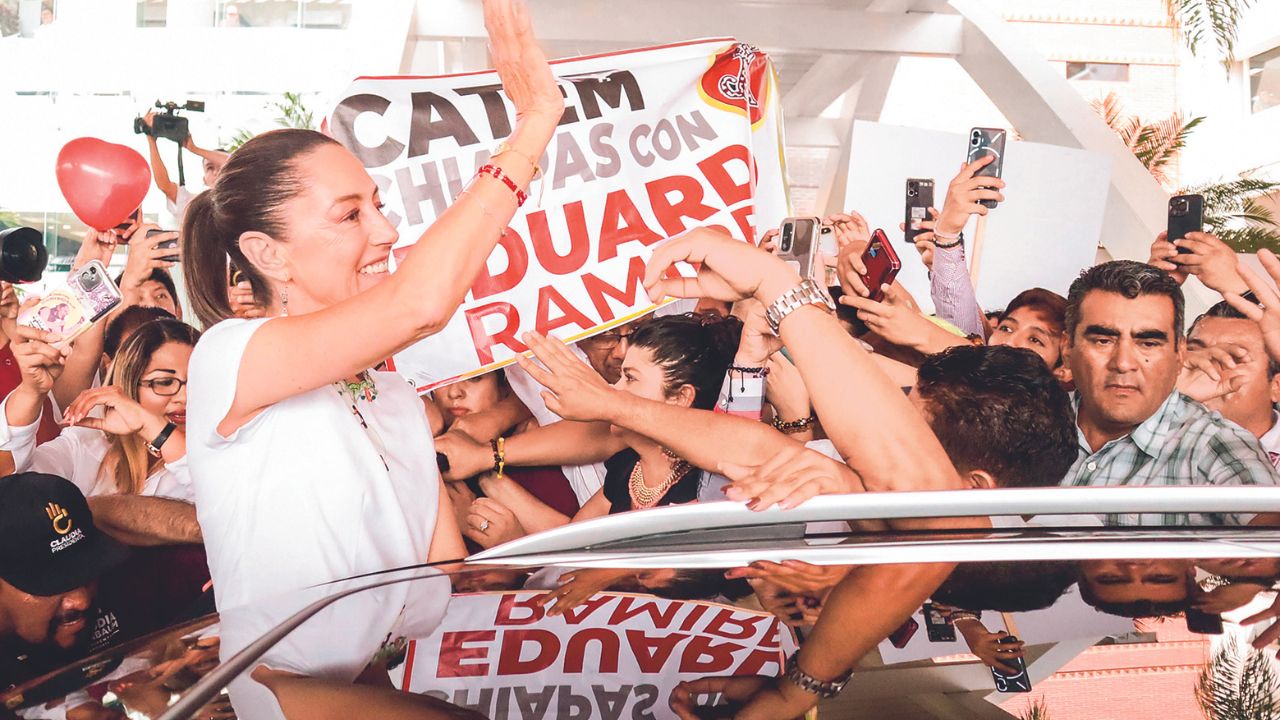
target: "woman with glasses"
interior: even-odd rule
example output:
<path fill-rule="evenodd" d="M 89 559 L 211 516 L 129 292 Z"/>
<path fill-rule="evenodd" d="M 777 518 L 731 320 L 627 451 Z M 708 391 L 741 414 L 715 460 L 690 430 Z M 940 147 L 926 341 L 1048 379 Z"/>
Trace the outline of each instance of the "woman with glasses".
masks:
<path fill-rule="evenodd" d="M 194 500 L 186 463 L 186 388 L 188 361 L 200 332 L 175 319 L 160 319 L 142 325 L 119 347 L 105 386 L 84 391 L 63 413 L 69 425 L 58 438 L 37 447 L 35 436 L 44 400 L 66 359 L 57 348 L 35 339 L 14 347 L 24 381 L 3 402 L 6 423 L 0 425 L 0 451 L 10 452 L 16 471 L 38 471 L 65 477 L 78 486 L 86 496 L 117 494 L 160 496 L 189 501 Z"/>

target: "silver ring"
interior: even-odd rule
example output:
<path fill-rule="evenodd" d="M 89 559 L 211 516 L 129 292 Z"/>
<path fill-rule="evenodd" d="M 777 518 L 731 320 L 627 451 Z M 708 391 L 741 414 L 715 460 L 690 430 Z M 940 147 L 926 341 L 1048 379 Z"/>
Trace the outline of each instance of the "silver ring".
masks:
<path fill-rule="evenodd" d="M 480 532 L 486 532 L 490 525 L 489 521 L 486 519 L 482 520 L 478 528 Z"/>

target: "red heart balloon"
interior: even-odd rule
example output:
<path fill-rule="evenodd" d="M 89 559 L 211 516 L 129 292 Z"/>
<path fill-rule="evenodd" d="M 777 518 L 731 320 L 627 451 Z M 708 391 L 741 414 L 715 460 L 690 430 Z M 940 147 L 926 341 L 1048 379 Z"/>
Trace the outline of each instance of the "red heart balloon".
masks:
<path fill-rule="evenodd" d="M 59 187 L 76 216 L 92 228 L 102 231 L 112 228 L 124 221 L 141 203 L 149 187 L 150 173 L 148 164 L 138 152 L 129 147 L 86 137 L 70 141 L 60 151 L 57 159 L 56 176 Z"/>

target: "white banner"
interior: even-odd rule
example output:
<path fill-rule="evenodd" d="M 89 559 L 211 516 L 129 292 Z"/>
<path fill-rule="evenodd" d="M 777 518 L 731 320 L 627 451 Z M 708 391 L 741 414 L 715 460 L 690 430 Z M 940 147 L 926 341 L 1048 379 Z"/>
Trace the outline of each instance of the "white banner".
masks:
<path fill-rule="evenodd" d="M 567 100 L 559 131 L 538 163 L 546 173 L 529 188 L 529 197 L 449 324 L 440 332 L 394 357 L 395 369 L 424 390 L 504 366 L 526 349 L 517 338 L 533 329 L 573 342 L 653 310 L 639 282 L 655 244 L 694 226 L 719 225 L 741 240 L 753 240 L 788 214 L 783 166 L 781 109 L 772 65 L 762 52 L 729 39 L 713 39 L 553 62 Z M 453 201 L 511 128 L 515 115 L 493 71 L 448 76 L 360 78 L 353 83 L 326 121 L 329 132 L 359 157 L 378 184 L 389 216 L 401 233 L 394 255 L 398 258 Z"/>
<path fill-rule="evenodd" d="M 442 624 L 431 637 L 412 642 L 400 686 L 413 692 L 429 694 L 497 720 L 585 720 L 589 718 L 675 718 L 667 703 L 677 683 L 710 675 L 776 675 L 797 647 L 792 631 L 772 615 L 709 602 L 672 600 L 622 593 L 601 593 L 561 616 L 549 616 L 531 600 L 541 592 L 503 592 L 455 596 Z"/>

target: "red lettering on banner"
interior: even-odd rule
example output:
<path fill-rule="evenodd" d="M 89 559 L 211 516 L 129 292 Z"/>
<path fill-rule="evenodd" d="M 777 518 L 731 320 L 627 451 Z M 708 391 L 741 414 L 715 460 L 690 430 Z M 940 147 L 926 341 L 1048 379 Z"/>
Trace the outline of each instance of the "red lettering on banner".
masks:
<path fill-rule="evenodd" d="M 695 636 L 686 647 L 682 655 L 679 669 L 680 673 L 719 674 L 727 671 L 733 666 L 733 654 L 738 651 L 743 650 L 744 646 L 737 643 L 723 642 L 712 646 L 712 639 L 704 637 Z"/>
<path fill-rule="evenodd" d="M 700 162 L 698 166 L 727 207 L 731 207 L 737 204 L 752 199 L 751 179 L 755 174 L 749 151 L 746 147 L 740 144 L 736 144 L 726 147 Z M 735 161 L 743 163 L 748 171 L 748 182 L 740 184 L 734 181 L 727 169 L 727 164 Z"/>
<path fill-rule="evenodd" d="M 590 244 L 583 205 L 580 200 L 565 205 L 563 209 L 571 245 L 565 255 L 560 255 L 554 246 L 545 209 L 529 213 L 526 219 L 529 227 L 530 238 L 537 260 L 549 273 L 557 275 L 566 275 L 581 269 L 585 264 L 590 252 Z"/>
<path fill-rule="evenodd" d="M 641 615 L 647 614 L 650 621 L 656 629 L 665 629 L 671 626 L 680 608 L 680 604 L 669 602 L 665 603 L 665 607 L 659 610 L 660 603 L 656 601 L 642 601 L 633 611 L 632 607 L 639 599 L 632 596 L 624 596 L 619 599 L 617 607 L 612 614 L 609 620 L 610 625 L 616 625 Z"/>
<path fill-rule="evenodd" d="M 680 626 L 680 630 L 685 631 L 691 631 L 697 621 L 709 608 L 705 605 L 694 605 Z"/>
<path fill-rule="evenodd" d="M 538 594 L 523 600 L 519 600 L 517 594 L 507 593 L 501 597 L 494 621 L 495 625 L 503 626 L 508 625 L 526 625 L 534 623 L 543 618 L 545 614 L 544 608 L 537 604 Z M 520 617 L 516 617 L 516 610 L 527 612 Z"/>
<path fill-rule="evenodd" d="M 585 657 L 588 643 L 594 641 L 600 643 L 600 658 L 598 672 L 603 673 L 618 673 L 619 638 L 611 628 L 587 628 L 575 632 L 569 639 L 566 645 L 566 654 L 563 667 L 567 673 L 584 673 Z"/>
<path fill-rule="evenodd" d="M 652 637 L 639 630 L 627 630 L 626 635 L 630 648 L 642 673 L 656 673 L 660 672 L 674 652 L 678 645 L 690 636 L 685 633 L 673 633 L 663 636 Z"/>
<path fill-rule="evenodd" d="M 575 625 L 579 624 L 601 607 L 613 601 L 615 597 L 607 595 L 596 595 L 572 609 L 565 611 L 562 617 L 567 625 Z"/>
<path fill-rule="evenodd" d="M 490 650 L 486 647 L 466 647 L 467 643 L 491 642 L 496 638 L 496 632 L 491 630 L 482 631 L 469 631 L 445 632 L 441 640 L 436 673 L 439 678 L 484 676 L 489 674 L 489 664 L 485 662 L 470 664 L 462 664 L 466 660 L 486 660 Z"/>
<path fill-rule="evenodd" d="M 776 669 L 767 674 L 773 674 L 782 669 L 781 651 L 777 649 L 766 649 L 758 648 L 751 651 L 745 660 L 733 671 L 733 675 L 748 675 L 765 674 L 764 668 L 770 665 L 774 665 Z"/>
<path fill-rule="evenodd" d="M 704 632 L 726 638 L 739 640 L 751 638 L 756 634 L 756 627 L 759 622 L 771 620 L 761 616 L 750 616 L 738 614 L 727 608 L 722 608 L 706 627 Z M 729 627 L 737 627 L 736 631 L 730 630 Z"/>
<path fill-rule="evenodd" d="M 594 323 L 574 307 L 552 286 L 544 286 L 539 290 L 537 309 L 535 317 L 535 330 L 542 335 L 548 335 L 552 330 L 568 325 L 576 325 L 584 330 L 590 329 Z M 552 319 L 550 315 L 552 304 L 560 311 L 559 317 Z"/>
<path fill-rule="evenodd" d="M 626 278 L 623 289 L 616 288 L 590 273 L 585 273 L 582 277 L 584 288 L 602 322 L 608 322 L 614 319 L 616 315 L 605 298 L 607 296 L 629 308 L 633 305 L 641 294 L 642 282 L 646 267 L 644 260 L 639 255 L 630 259 Z"/>
<path fill-rule="evenodd" d="M 598 260 L 602 262 L 618 256 L 618 246 L 628 242 L 638 241 L 647 246 L 659 241 L 663 238 L 645 224 L 635 204 L 624 190 L 616 190 L 607 195 L 604 210 L 600 238 Z"/>
<path fill-rule="evenodd" d="M 498 675 L 529 674 L 544 671 L 550 667 L 558 656 L 560 651 L 560 640 L 555 634 L 547 630 L 533 629 L 506 630 L 503 635 L 497 670 Z M 537 647 L 536 656 L 527 660 L 521 659 L 525 643 L 534 643 Z"/>
<path fill-rule="evenodd" d="M 498 344 L 504 345 L 517 354 L 523 352 L 528 348 L 515 338 L 519 328 L 519 318 L 517 310 L 512 304 L 505 302 L 497 302 L 473 308 L 468 308 L 464 312 L 480 365 L 487 365 L 494 362 L 492 347 Z M 490 315 L 503 315 L 505 322 L 502 328 L 492 333 L 485 330 L 483 318 Z"/>
<path fill-rule="evenodd" d="M 659 224 L 668 236 L 674 236 L 688 229 L 683 219 L 690 218 L 699 221 L 706 220 L 717 212 L 715 208 L 702 203 L 704 193 L 702 184 L 694 178 L 686 175 L 678 175 L 654 180 L 646 184 L 646 188 L 651 206 Z M 679 193 L 679 199 L 674 202 L 669 198 L 672 193 Z"/>
<path fill-rule="evenodd" d="M 754 205 L 748 205 L 732 211 L 730 214 L 738 225 L 743 237 L 748 243 L 757 244 L 757 239 L 754 225 L 749 218 L 754 215 Z"/>
<path fill-rule="evenodd" d="M 776 649 L 780 647 L 780 632 L 783 625 L 775 619 L 771 619 L 768 628 L 758 644 L 762 648 L 767 648 Z"/>
<path fill-rule="evenodd" d="M 478 300 L 513 289 L 524 279 L 529 263 L 528 253 L 523 240 L 515 231 L 509 230 L 499 238 L 499 245 L 505 250 L 508 260 L 507 268 L 498 275 L 491 275 L 486 264 L 478 273 L 471 289 L 474 300 Z M 458 242 L 468 242 L 469 238 L 459 238 Z"/>

